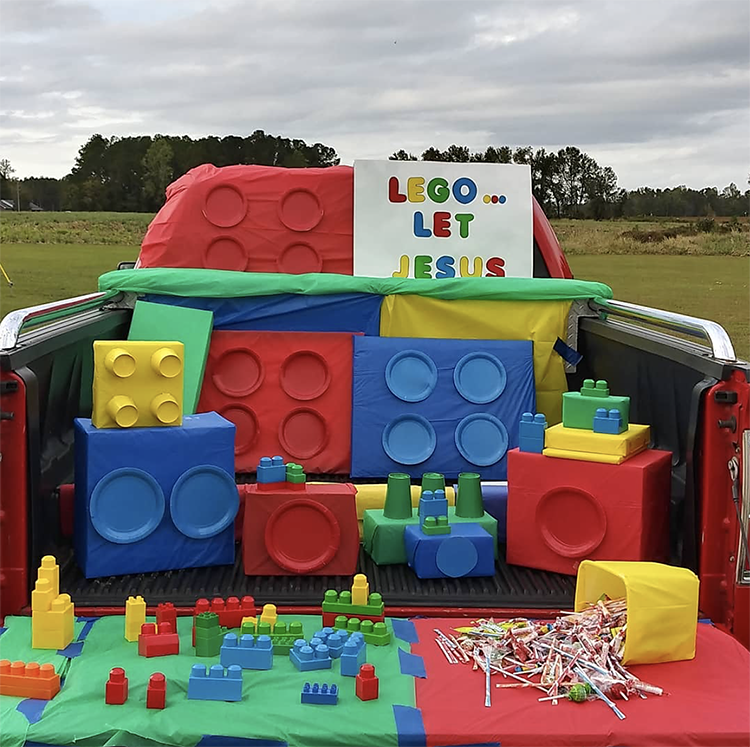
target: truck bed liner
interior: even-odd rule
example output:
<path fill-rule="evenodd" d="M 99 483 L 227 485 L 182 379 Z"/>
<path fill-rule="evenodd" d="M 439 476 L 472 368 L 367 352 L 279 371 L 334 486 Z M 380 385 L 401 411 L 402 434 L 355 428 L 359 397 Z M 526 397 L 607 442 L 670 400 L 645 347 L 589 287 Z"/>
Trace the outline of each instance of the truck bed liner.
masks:
<path fill-rule="evenodd" d="M 169 600 L 178 606 L 192 606 L 200 597 L 253 595 L 258 603 L 273 603 L 285 606 L 302 606 L 319 605 L 327 588 L 346 589 L 351 583 L 351 578 L 339 576 L 299 576 L 251 577 L 245 576 L 239 551 L 234 565 L 102 578 L 86 580 L 75 562 L 72 551 L 67 547 L 57 555 L 61 567 L 60 590 L 69 593 L 77 606 L 123 606 L 128 594 L 142 594 L 150 605 Z M 406 565 L 376 566 L 364 552 L 360 551 L 358 570 L 367 574 L 371 590 L 381 592 L 388 607 L 479 607 L 529 609 L 567 609 L 572 604 L 575 584 L 575 577 L 508 565 L 503 558 L 497 561 L 494 578 L 419 580 Z"/>

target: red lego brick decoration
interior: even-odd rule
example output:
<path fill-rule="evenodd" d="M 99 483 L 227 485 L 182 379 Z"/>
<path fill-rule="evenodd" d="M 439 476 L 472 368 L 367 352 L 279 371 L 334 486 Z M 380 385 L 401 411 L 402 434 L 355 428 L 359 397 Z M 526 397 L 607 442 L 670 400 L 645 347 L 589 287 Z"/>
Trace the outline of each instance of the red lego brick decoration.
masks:
<path fill-rule="evenodd" d="M 308 473 L 349 474 L 351 456 L 352 334 L 295 332 L 217 331 L 213 334 L 198 410 L 202 412 L 215 411 L 236 425 L 235 460 L 237 472 L 254 472 L 262 455 L 281 455 L 286 462 L 303 463 Z"/>
<path fill-rule="evenodd" d="M 147 688 L 147 694 L 146 705 L 148 709 L 163 709 L 166 705 L 166 695 L 167 681 L 164 673 L 155 673 L 150 676 Z"/>
<path fill-rule="evenodd" d="M 664 562 L 667 558 L 668 518 L 671 472 L 671 452 L 647 450 L 617 465 L 553 458 L 514 449 L 508 452 L 507 562 L 512 564 L 575 575 L 581 560 L 654 561 Z"/>
<path fill-rule="evenodd" d="M 259 491 L 255 484 L 239 486 L 245 490 L 245 519 L 243 543 L 244 570 L 247 575 L 352 575 L 356 569 L 359 545 L 354 486 L 349 484 L 304 484 L 304 490 L 290 489 L 282 482 L 277 489 Z"/>
<path fill-rule="evenodd" d="M 191 170 L 167 188 L 167 201 L 151 223 L 142 243 L 138 267 L 194 267 L 241 271 L 297 274 L 325 272 L 349 275 L 353 274 L 353 168 L 346 166 L 323 168 L 289 169 L 252 165 L 237 165 L 220 168 L 210 165 L 203 165 Z"/>
<path fill-rule="evenodd" d="M 105 703 L 110 704 L 121 705 L 125 703 L 128 697 L 128 681 L 124 668 L 116 667 L 111 670 L 105 689 Z"/>
<path fill-rule="evenodd" d="M 256 617 L 259 613 L 252 595 L 243 596 L 241 601 L 237 596 L 229 597 L 226 601 L 221 597 L 215 597 L 210 601 L 204 598 L 198 599 L 194 609 L 194 619 L 199 614 L 206 612 L 218 614 L 220 626 L 228 628 L 241 628 L 242 617 Z"/>
<path fill-rule="evenodd" d="M 166 603 L 158 603 L 156 611 L 156 621 L 157 627 L 160 631 L 163 623 L 169 623 L 172 627 L 172 631 L 177 631 L 177 616 L 175 606 L 170 602 Z"/>
<path fill-rule="evenodd" d="M 379 694 L 379 681 L 375 673 L 375 667 L 371 664 L 363 664 L 360 668 L 359 674 L 356 676 L 355 689 L 355 693 L 358 698 L 363 701 L 374 700 L 378 698 Z"/>
<path fill-rule="evenodd" d="M 47 700 L 51 700 L 61 689 L 60 675 L 56 673 L 54 664 L 48 663 L 41 664 L 34 662 L 11 661 L 4 659 L 0 661 L 0 695 Z"/>
<path fill-rule="evenodd" d="M 173 626 L 169 623 L 165 622 L 158 626 L 158 634 L 156 625 L 152 623 L 146 623 L 141 626 L 141 632 L 138 638 L 138 654 L 148 658 L 160 656 L 175 655 L 179 654 L 179 635 L 173 631 Z"/>

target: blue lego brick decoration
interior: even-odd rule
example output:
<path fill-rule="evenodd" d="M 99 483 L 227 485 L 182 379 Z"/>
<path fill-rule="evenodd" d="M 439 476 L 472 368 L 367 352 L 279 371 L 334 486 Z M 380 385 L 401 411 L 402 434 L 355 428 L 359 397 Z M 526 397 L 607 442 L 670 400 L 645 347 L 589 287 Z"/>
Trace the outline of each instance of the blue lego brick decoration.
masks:
<path fill-rule="evenodd" d="M 341 675 L 355 677 L 359 674 L 360 667 L 366 662 L 366 644 L 362 633 L 354 632 L 349 638 L 344 645 L 343 651 L 340 658 L 341 662 Z"/>
<path fill-rule="evenodd" d="M 286 481 L 286 465 L 281 456 L 274 456 L 272 457 L 262 457 L 257 468 L 257 483 L 268 484 L 277 483 Z"/>
<path fill-rule="evenodd" d="M 354 340 L 352 440 L 352 478 L 385 478 L 390 472 L 402 472 L 418 478 L 425 472 L 434 471 L 454 479 L 462 472 L 480 472 L 486 480 L 506 480 L 507 466 L 506 451 L 518 445 L 519 424 L 523 413 L 535 410 L 535 389 L 531 341 L 447 340 L 356 336 Z"/>
<path fill-rule="evenodd" d="M 328 647 L 330 656 L 334 659 L 339 658 L 342 654 L 345 644 L 349 637 L 348 631 L 338 630 L 328 636 L 326 644 Z"/>
<path fill-rule="evenodd" d="M 223 666 L 238 665 L 243 669 L 258 670 L 270 670 L 273 666 L 273 644 L 269 635 L 261 635 L 256 638 L 249 634 L 242 635 L 240 639 L 233 633 L 229 633 L 224 636 L 224 641 L 220 651 L 220 661 Z"/>
<path fill-rule="evenodd" d="M 427 535 L 422 532 L 420 527 L 413 525 L 407 526 L 404 531 L 404 539 L 408 564 L 420 579 L 438 578 L 491 577 L 495 574 L 494 555 L 494 544 L 492 536 L 476 523 L 453 523 L 451 527 L 451 535 Z"/>
<path fill-rule="evenodd" d="M 329 685 L 325 684 L 320 685 L 317 683 L 305 683 L 301 693 L 301 702 L 307 704 L 338 705 L 338 688 L 336 684 Z"/>
<path fill-rule="evenodd" d="M 188 681 L 187 698 L 195 700 L 230 701 L 240 701 L 242 697 L 242 670 L 240 666 L 232 665 L 226 669 L 220 664 L 213 665 L 208 672 L 206 666 L 201 664 L 195 664 L 192 668 Z"/>
<path fill-rule="evenodd" d="M 235 425 L 214 412 L 183 417 L 183 426 L 169 428 L 95 429 L 89 419 L 75 419 L 75 546 L 77 561 L 87 578 L 229 564 L 234 562 L 234 520 L 240 503 L 234 479 Z"/>
<path fill-rule="evenodd" d="M 448 502 L 444 491 L 440 490 L 435 491 L 423 491 L 420 498 L 418 506 L 418 514 L 420 519 L 420 523 L 423 523 L 425 518 L 430 517 L 448 516 Z"/>
<path fill-rule="evenodd" d="M 313 637 L 309 644 L 302 639 L 295 640 L 293 648 L 289 652 L 290 660 L 299 671 L 311 671 L 332 668 L 332 659 L 330 655 L 329 648 L 318 639 Z"/>
<path fill-rule="evenodd" d="M 544 448 L 545 431 L 547 424 L 545 415 L 541 413 L 534 414 L 527 412 L 522 414 L 521 422 L 519 424 L 519 450 L 523 452 L 542 453 Z"/>
<path fill-rule="evenodd" d="M 593 431 L 599 433 L 617 435 L 627 430 L 622 418 L 621 412 L 616 409 L 597 408 L 593 421 Z"/>

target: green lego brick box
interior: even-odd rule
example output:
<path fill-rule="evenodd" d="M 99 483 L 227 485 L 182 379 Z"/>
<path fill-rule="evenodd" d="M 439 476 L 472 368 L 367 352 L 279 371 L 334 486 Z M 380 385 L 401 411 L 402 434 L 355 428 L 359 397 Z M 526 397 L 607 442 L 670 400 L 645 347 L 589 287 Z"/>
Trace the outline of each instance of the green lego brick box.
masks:
<path fill-rule="evenodd" d="M 567 428 L 593 430 L 593 421 L 597 408 L 615 409 L 620 412 L 622 420 L 622 426 L 625 431 L 629 424 L 629 416 L 630 398 L 625 396 L 611 396 L 606 380 L 601 380 L 585 379 L 580 392 L 567 392 L 562 394 L 562 407 L 563 425 Z"/>

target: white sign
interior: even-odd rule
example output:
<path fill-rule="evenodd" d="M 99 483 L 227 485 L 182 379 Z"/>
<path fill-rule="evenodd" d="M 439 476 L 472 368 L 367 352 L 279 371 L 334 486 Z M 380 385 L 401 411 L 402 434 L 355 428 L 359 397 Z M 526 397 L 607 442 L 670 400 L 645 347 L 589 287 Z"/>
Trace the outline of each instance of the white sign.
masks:
<path fill-rule="evenodd" d="M 530 168 L 526 165 L 359 160 L 354 166 L 354 276 L 376 277 L 433 278 L 504 276 L 527 277 L 533 276 L 533 227 Z"/>

